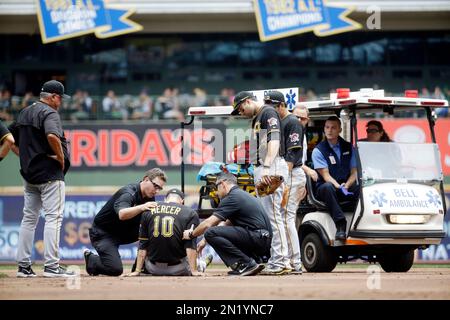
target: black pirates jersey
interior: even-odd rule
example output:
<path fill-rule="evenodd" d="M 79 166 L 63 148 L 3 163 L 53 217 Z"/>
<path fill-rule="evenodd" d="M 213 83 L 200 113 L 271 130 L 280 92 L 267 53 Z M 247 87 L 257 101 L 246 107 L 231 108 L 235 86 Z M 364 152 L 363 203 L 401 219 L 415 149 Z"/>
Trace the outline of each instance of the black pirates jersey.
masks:
<path fill-rule="evenodd" d="M 181 259 L 186 257 L 186 248 L 196 249 L 196 244 L 195 240 L 182 240 L 184 230 L 190 229 L 192 225 L 198 226 L 199 222 L 198 214 L 192 209 L 186 206 L 175 203 L 158 202 L 157 206 L 143 213 L 141 220 L 139 236 L 139 248 L 147 250 L 147 254 L 150 261 L 154 262 L 169 263 L 177 263 Z"/>
<path fill-rule="evenodd" d="M 284 136 L 285 148 L 286 151 L 284 157 L 286 161 L 293 163 L 293 166 L 296 167 L 303 165 L 303 139 L 304 131 L 302 126 L 296 117 L 292 114 L 288 114 L 285 118 L 282 119 L 281 124 L 282 131 Z"/>
<path fill-rule="evenodd" d="M 284 145 L 280 117 L 274 108 L 264 104 L 252 121 L 252 138 L 250 142 L 250 159 L 251 163 L 261 165 L 263 162 L 267 154 L 267 144 L 272 140 L 280 140 L 280 145 L 279 156 L 284 156 Z"/>

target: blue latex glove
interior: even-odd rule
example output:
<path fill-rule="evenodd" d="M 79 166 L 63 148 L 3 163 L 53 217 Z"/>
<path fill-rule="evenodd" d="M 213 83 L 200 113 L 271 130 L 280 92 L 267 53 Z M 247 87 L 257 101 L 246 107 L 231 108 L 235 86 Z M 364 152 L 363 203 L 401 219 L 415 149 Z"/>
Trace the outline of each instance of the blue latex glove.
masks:
<path fill-rule="evenodd" d="M 348 189 L 343 186 L 345 185 L 341 185 L 339 188 L 341 191 L 345 196 L 354 195 L 354 193 L 347 190 Z"/>

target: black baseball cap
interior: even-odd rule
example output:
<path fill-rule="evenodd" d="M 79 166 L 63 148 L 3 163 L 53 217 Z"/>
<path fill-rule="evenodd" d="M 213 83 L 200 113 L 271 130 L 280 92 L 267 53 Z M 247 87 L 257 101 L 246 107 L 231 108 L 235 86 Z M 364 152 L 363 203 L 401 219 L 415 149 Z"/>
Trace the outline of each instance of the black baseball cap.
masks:
<path fill-rule="evenodd" d="M 70 96 L 65 94 L 65 90 L 64 85 L 60 82 L 55 80 L 51 80 L 47 82 L 42 86 L 41 91 L 42 92 L 54 94 L 58 94 L 59 95 L 63 98 L 68 99 L 70 98 Z"/>
<path fill-rule="evenodd" d="M 246 99 L 250 99 L 255 100 L 256 98 L 254 94 L 250 92 L 246 91 L 241 91 L 234 97 L 233 106 L 233 110 L 231 113 L 231 115 L 237 115 L 240 113 L 238 112 L 240 104 L 244 102 Z"/>
<path fill-rule="evenodd" d="M 276 104 L 285 103 L 285 99 L 284 94 L 279 91 L 273 90 L 265 93 L 264 98 L 265 103 Z"/>
<path fill-rule="evenodd" d="M 168 191 L 166 195 L 167 198 L 170 194 L 175 194 L 179 196 L 184 200 L 185 195 L 184 194 L 182 191 L 176 188 L 173 188 L 169 190 Z"/>

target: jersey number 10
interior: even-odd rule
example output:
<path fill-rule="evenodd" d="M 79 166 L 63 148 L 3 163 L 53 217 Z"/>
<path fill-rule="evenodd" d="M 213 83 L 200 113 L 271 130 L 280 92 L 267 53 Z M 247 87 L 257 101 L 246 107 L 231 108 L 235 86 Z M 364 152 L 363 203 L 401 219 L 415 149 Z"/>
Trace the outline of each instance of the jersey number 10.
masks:
<path fill-rule="evenodd" d="M 172 236 L 173 235 L 173 231 L 174 217 L 170 216 L 165 216 L 161 218 L 160 216 L 155 216 L 154 218 L 154 222 L 153 235 L 156 239 L 161 233 L 162 236 L 167 238 Z"/>

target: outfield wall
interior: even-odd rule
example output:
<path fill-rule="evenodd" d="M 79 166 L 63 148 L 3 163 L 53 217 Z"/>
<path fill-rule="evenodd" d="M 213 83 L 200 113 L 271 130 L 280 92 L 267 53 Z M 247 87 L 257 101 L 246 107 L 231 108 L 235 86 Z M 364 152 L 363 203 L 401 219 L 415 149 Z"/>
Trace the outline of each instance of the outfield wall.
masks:
<path fill-rule="evenodd" d="M 61 231 L 60 254 L 61 259 L 66 260 L 78 260 L 83 261 L 83 248 L 92 248 L 90 243 L 88 230 L 91 226 L 94 216 L 108 199 L 110 194 L 82 195 L 73 195 L 71 194 L 66 196 L 66 202 L 63 221 Z M 23 205 L 23 197 L 19 195 L 0 196 L 0 262 L 14 262 L 16 253 Z M 417 261 L 450 262 L 450 210 L 448 210 L 445 222 L 445 226 L 446 238 L 438 245 L 432 245 L 426 250 L 418 250 Z M 43 259 L 43 238 L 44 218 L 39 220 L 36 232 L 32 258 L 34 261 Z M 120 254 L 124 260 L 134 260 L 136 256 L 137 248 L 136 244 L 125 245 L 120 247 Z M 198 198 L 194 192 L 188 192 L 187 202 L 195 209 Z M 450 197 L 450 193 L 446 193 L 448 199 Z"/>

